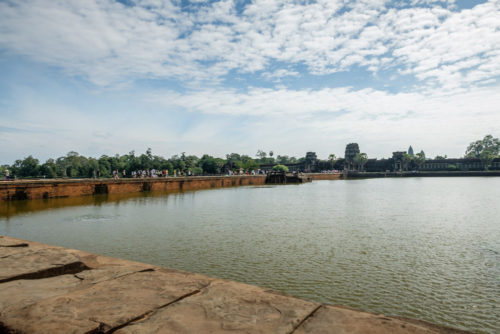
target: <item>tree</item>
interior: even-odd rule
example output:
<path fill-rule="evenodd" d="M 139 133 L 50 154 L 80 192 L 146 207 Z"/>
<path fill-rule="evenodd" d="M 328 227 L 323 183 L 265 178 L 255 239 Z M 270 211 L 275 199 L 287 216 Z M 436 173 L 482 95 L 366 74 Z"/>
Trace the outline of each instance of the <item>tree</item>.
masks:
<path fill-rule="evenodd" d="M 273 166 L 272 170 L 274 171 L 283 172 L 288 172 L 289 170 L 287 166 L 283 165 L 279 165 L 281 164 Z"/>
<path fill-rule="evenodd" d="M 401 160 L 403 167 L 404 170 L 408 170 L 408 167 L 410 163 L 413 159 L 414 158 L 410 155 L 406 153 L 405 152 L 402 156 Z"/>
<path fill-rule="evenodd" d="M 481 153 L 484 151 L 491 151 L 489 152 L 497 156 L 500 152 L 500 139 L 495 138 L 491 135 L 486 135 L 482 140 L 478 140 L 471 143 L 468 147 L 466 151 L 465 156 L 471 158 L 480 158 Z"/>
<path fill-rule="evenodd" d="M 353 161 L 356 165 L 358 169 L 359 170 L 363 170 L 364 165 L 365 165 L 368 160 L 367 154 L 365 153 L 358 153 L 353 159 Z"/>
<path fill-rule="evenodd" d="M 328 158 L 328 160 L 330 163 L 331 168 L 333 169 L 336 161 L 337 161 L 336 155 L 334 154 L 330 154 Z"/>
<path fill-rule="evenodd" d="M 426 156 L 425 158 L 425 154 L 422 150 L 421 152 L 416 154 L 413 158 L 414 161 L 420 170 L 421 166 L 425 163 Z"/>
<path fill-rule="evenodd" d="M 253 170 L 257 169 L 259 165 L 258 165 L 256 161 L 249 156 L 245 155 L 242 155 L 241 158 L 242 168 L 246 169 L 247 170 Z"/>
<path fill-rule="evenodd" d="M 289 163 L 289 157 L 286 155 L 277 155 L 276 162 L 280 164 L 285 164 Z"/>
<path fill-rule="evenodd" d="M 38 176 L 39 168 L 39 160 L 34 158 L 31 155 L 22 160 L 16 160 L 16 161 L 13 167 L 13 171 L 18 175 L 22 177 L 34 177 Z"/>
<path fill-rule="evenodd" d="M 491 151 L 489 150 L 484 150 L 480 153 L 480 157 L 481 162 L 484 167 L 485 170 L 488 170 L 491 165 L 493 160 L 498 156 Z"/>
<path fill-rule="evenodd" d="M 485 169 L 487 170 L 495 157 L 499 156 L 500 150 L 500 139 L 495 138 L 491 135 L 486 135 L 483 139 L 471 143 L 466 150 L 465 157 L 472 158 L 479 158 Z"/>
<path fill-rule="evenodd" d="M 241 156 L 238 154 L 236 153 L 226 154 L 227 166 L 231 169 L 236 169 L 243 168 L 243 164 L 241 160 Z"/>
<path fill-rule="evenodd" d="M 57 166 L 54 160 L 55 159 L 48 159 L 40 168 L 40 174 L 44 177 L 53 178 L 57 177 Z"/>
<path fill-rule="evenodd" d="M 262 150 L 258 150 L 256 156 L 260 159 L 265 159 L 267 155 L 267 153 Z"/>
<path fill-rule="evenodd" d="M 216 174 L 220 173 L 220 169 L 223 165 L 219 165 L 219 161 L 215 158 L 206 154 L 204 155 L 203 155 L 199 162 L 200 167 L 202 168 L 203 172 L 211 174 Z"/>

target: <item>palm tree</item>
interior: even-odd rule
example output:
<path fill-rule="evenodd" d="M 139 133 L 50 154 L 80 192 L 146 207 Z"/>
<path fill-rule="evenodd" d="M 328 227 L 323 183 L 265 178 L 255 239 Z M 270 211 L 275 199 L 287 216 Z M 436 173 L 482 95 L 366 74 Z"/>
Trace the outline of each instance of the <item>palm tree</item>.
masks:
<path fill-rule="evenodd" d="M 329 161 L 331 165 L 332 170 L 337 159 L 335 154 L 330 154 L 328 158 Z"/>

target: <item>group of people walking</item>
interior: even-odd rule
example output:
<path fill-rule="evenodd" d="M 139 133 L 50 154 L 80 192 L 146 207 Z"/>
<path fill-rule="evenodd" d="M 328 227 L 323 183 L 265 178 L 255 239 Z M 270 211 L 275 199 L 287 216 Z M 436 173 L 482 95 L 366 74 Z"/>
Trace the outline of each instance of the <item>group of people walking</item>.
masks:
<path fill-rule="evenodd" d="M 169 171 L 165 169 L 166 170 L 159 170 L 152 168 L 154 169 L 135 170 L 127 174 L 127 171 L 125 169 L 121 171 L 117 169 L 112 172 L 113 179 L 126 178 L 126 177 L 137 178 L 148 178 L 165 177 L 165 178 L 169 176 Z M 194 176 L 191 170 L 186 171 L 188 172 L 179 171 L 174 169 L 172 177 L 183 176 Z M 93 178 L 101 178 L 101 170 L 94 170 L 93 174 Z"/>

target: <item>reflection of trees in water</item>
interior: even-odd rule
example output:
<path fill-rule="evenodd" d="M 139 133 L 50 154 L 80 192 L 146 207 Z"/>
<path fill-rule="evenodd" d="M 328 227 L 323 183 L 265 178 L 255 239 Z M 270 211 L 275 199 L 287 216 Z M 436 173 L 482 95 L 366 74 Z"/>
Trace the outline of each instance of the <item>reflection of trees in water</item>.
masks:
<path fill-rule="evenodd" d="M 99 207 L 108 204 L 113 204 L 118 207 L 123 202 L 133 201 L 139 204 L 143 204 L 149 201 L 153 198 L 158 201 L 167 201 L 168 195 L 175 195 L 175 197 L 184 196 L 184 192 L 173 190 L 167 193 L 163 192 L 149 192 L 118 194 L 103 194 L 88 196 L 61 198 L 38 199 L 30 200 L 5 201 L 0 203 L 0 218 L 4 217 L 9 218 L 21 214 L 40 211 L 79 206 L 95 206 Z M 190 191 L 188 192 L 194 196 L 194 191 Z"/>

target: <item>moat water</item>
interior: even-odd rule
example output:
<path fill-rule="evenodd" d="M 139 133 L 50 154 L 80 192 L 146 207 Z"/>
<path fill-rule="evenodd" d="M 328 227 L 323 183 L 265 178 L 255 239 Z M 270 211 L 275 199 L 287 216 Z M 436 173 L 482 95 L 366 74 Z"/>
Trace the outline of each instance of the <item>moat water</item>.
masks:
<path fill-rule="evenodd" d="M 185 193 L 87 197 L 0 203 L 0 234 L 210 275 L 269 288 L 310 300 L 374 312 L 423 319 L 436 323 L 481 333 L 500 333 L 500 178 L 416 178 L 318 181 L 301 185 L 244 187 L 207 190 Z"/>

